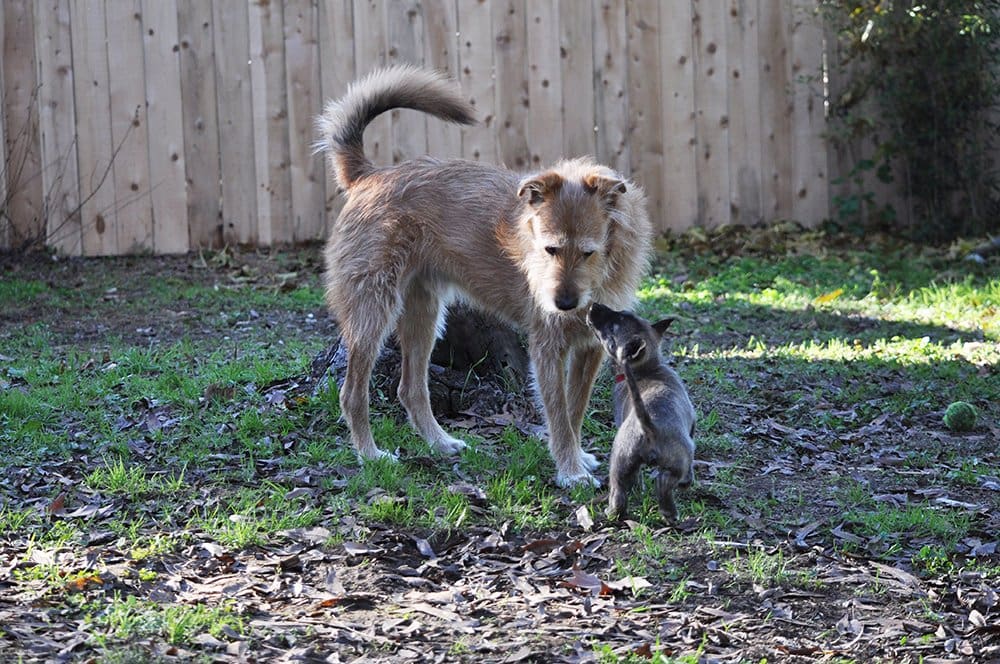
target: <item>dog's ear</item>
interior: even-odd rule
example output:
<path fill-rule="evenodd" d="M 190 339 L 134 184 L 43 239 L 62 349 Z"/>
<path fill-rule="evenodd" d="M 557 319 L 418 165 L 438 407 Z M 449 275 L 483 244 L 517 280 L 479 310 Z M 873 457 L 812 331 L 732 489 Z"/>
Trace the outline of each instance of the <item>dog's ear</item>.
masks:
<path fill-rule="evenodd" d="M 547 172 L 536 176 L 531 177 L 522 181 L 517 191 L 517 196 L 526 200 L 531 206 L 537 206 L 544 202 L 545 198 L 551 198 L 561 187 L 563 183 L 563 178 L 559 174 L 551 172 Z"/>
<path fill-rule="evenodd" d="M 589 194 L 600 196 L 608 205 L 614 205 L 619 195 L 627 192 L 627 187 L 625 182 L 619 179 L 602 175 L 596 173 L 592 173 L 584 177 L 582 183 L 585 189 Z"/>
<path fill-rule="evenodd" d="M 652 326 L 659 336 L 662 338 L 667 330 L 675 320 L 674 318 L 667 318 L 656 322 Z"/>

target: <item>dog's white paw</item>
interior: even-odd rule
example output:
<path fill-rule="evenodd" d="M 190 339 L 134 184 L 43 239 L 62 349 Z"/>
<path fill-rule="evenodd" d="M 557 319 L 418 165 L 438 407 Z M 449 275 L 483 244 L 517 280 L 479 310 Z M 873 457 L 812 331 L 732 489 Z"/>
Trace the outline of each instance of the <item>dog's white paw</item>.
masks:
<path fill-rule="evenodd" d="M 450 436 L 445 436 L 445 437 L 436 441 L 433 445 L 434 447 L 439 453 L 450 456 L 459 454 L 459 453 L 468 446 L 464 441 Z"/>
<path fill-rule="evenodd" d="M 581 451 L 580 456 L 580 464 L 589 471 L 594 472 L 599 466 L 599 461 L 595 455 L 587 452 Z"/>
<path fill-rule="evenodd" d="M 363 451 L 358 451 L 357 455 L 360 462 L 364 463 L 368 461 L 374 461 L 382 459 L 392 462 L 398 462 L 398 455 L 381 449 L 374 446 Z"/>
<path fill-rule="evenodd" d="M 570 488 L 576 486 L 582 486 L 589 485 L 595 488 L 600 487 L 600 482 L 592 473 L 585 469 L 575 472 L 558 472 L 556 478 L 556 484 L 562 488 Z"/>

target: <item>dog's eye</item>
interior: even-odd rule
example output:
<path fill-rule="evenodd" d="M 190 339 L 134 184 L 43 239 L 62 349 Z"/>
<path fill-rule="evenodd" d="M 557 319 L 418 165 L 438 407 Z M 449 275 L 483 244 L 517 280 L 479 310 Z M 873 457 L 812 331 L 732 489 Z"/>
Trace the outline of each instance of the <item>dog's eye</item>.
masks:
<path fill-rule="evenodd" d="M 594 250 L 589 250 L 591 251 L 586 251 L 582 252 L 585 259 L 590 257 L 594 254 Z"/>
<path fill-rule="evenodd" d="M 559 250 L 558 247 L 552 246 L 547 246 L 546 245 L 545 250 L 549 255 L 553 256 L 557 255 Z"/>

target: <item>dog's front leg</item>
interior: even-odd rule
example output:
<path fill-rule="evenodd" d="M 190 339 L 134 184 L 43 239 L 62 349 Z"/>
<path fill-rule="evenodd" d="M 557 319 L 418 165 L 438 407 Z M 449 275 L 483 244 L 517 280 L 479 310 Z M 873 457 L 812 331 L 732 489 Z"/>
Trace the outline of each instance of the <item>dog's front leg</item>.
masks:
<path fill-rule="evenodd" d="M 567 350 L 563 348 L 555 348 L 550 345 L 530 343 L 530 352 L 537 385 L 545 411 L 549 433 L 549 448 L 556 466 L 556 482 L 561 488 L 584 483 L 598 486 L 599 482 L 594 478 L 581 453 L 577 431 L 572 427 L 567 401 L 566 378 Z"/>
<path fill-rule="evenodd" d="M 576 436 L 577 440 L 581 441 L 581 457 L 588 470 L 595 471 L 599 464 L 595 456 L 588 452 L 582 451 L 582 424 L 603 356 L 603 352 L 600 346 L 577 348 L 571 352 L 568 371 L 568 402 L 570 418 L 570 424 Z"/>

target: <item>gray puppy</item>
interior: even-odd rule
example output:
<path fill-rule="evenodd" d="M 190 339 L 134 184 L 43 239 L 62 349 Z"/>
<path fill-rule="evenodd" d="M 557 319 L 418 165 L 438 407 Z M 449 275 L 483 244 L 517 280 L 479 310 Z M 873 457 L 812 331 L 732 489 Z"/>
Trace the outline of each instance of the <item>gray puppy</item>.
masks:
<path fill-rule="evenodd" d="M 595 302 L 588 312 L 588 321 L 619 372 L 614 390 L 615 422 L 618 429 L 612 448 L 609 477 L 610 494 L 607 515 L 612 518 L 623 518 L 627 511 L 627 496 L 643 463 L 657 468 L 656 487 L 660 512 L 666 520 L 675 520 L 678 514 L 673 495 L 675 487 L 687 487 L 693 482 L 694 432 L 696 413 L 679 375 L 665 363 L 658 349 L 672 318 L 651 324 L 627 311 L 616 311 Z"/>

